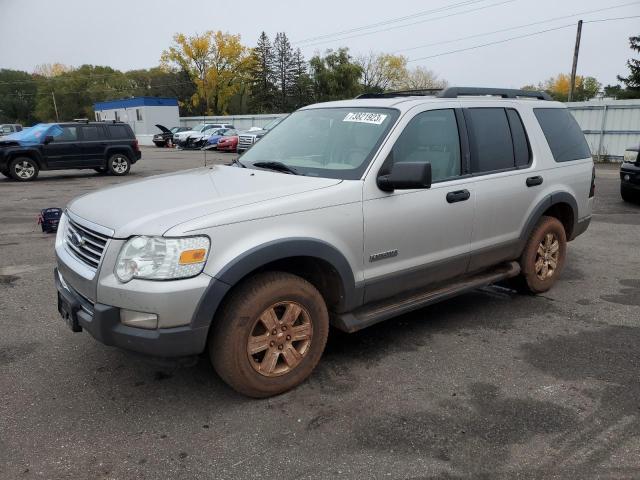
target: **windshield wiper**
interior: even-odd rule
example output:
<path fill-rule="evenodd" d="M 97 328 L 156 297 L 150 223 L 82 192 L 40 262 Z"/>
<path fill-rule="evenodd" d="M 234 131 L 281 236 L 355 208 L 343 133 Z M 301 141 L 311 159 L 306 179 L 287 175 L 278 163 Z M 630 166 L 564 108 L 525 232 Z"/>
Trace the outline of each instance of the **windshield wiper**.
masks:
<path fill-rule="evenodd" d="M 232 161 L 232 163 L 237 165 L 242 168 L 247 168 L 239 159 L 235 158 Z"/>
<path fill-rule="evenodd" d="M 304 175 L 298 171 L 298 170 L 283 163 L 278 161 L 259 161 L 261 162 L 256 162 L 252 164 L 254 166 L 290 174 L 299 175 Z"/>

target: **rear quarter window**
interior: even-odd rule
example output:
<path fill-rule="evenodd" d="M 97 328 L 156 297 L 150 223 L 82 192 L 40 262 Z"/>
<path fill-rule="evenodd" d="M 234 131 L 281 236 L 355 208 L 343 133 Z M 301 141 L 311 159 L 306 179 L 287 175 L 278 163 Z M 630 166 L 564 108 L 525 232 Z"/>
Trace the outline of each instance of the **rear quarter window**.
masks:
<path fill-rule="evenodd" d="M 133 139 L 133 134 L 129 127 L 122 125 L 108 125 L 109 134 L 111 139 Z"/>
<path fill-rule="evenodd" d="M 591 157 L 590 149 L 579 126 L 567 109 L 561 108 L 535 108 L 534 113 L 542 129 L 555 161 L 562 162 L 587 158 Z"/>

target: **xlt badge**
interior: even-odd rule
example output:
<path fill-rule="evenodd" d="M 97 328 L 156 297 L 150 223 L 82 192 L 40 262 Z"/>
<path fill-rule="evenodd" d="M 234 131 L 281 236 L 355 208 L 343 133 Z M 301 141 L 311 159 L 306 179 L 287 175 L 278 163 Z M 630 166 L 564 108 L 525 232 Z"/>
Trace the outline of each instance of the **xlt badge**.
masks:
<path fill-rule="evenodd" d="M 382 260 L 388 258 L 394 257 L 398 255 L 398 251 L 397 249 L 393 249 L 393 250 L 386 251 L 370 255 L 369 260 L 371 262 Z"/>

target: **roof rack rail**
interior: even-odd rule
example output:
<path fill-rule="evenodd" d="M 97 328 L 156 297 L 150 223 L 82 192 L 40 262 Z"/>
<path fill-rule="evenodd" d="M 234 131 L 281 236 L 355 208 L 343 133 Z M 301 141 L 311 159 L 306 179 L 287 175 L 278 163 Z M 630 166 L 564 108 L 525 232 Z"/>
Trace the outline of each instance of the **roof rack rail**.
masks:
<path fill-rule="evenodd" d="M 491 88 L 473 87 L 450 87 L 441 91 L 437 96 L 441 98 L 456 98 L 462 96 L 496 96 L 504 98 L 509 98 L 513 99 L 518 98 L 531 98 L 541 100 L 552 101 L 553 99 L 545 92 L 514 89 Z"/>
<path fill-rule="evenodd" d="M 386 98 L 404 97 L 417 96 L 434 96 L 438 94 L 442 89 L 438 88 L 432 89 L 422 89 L 408 90 L 394 91 L 378 93 L 364 93 L 357 96 L 356 99 L 363 99 Z"/>
<path fill-rule="evenodd" d="M 73 120 L 73 122 L 80 123 L 89 123 L 89 119 L 87 118 L 77 118 Z"/>

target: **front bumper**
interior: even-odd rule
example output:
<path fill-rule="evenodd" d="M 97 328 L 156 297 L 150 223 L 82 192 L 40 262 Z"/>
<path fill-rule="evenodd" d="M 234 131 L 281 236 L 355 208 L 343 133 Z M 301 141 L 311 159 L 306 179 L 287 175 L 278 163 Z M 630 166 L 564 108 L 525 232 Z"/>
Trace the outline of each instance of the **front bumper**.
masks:
<path fill-rule="evenodd" d="M 69 307 L 69 314 L 76 325 L 86 330 L 97 340 L 105 345 L 114 346 L 144 354 L 159 357 L 179 357 L 197 355 L 203 352 L 205 348 L 210 324 L 220 302 L 228 290 L 229 286 L 213 278 L 196 307 L 190 323 L 183 326 L 150 330 L 128 326 L 120 323 L 120 308 L 99 303 L 93 303 L 78 292 L 66 281 L 64 285 L 56 267 L 54 273 L 57 291 Z"/>

